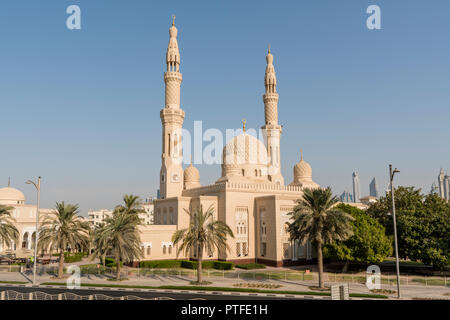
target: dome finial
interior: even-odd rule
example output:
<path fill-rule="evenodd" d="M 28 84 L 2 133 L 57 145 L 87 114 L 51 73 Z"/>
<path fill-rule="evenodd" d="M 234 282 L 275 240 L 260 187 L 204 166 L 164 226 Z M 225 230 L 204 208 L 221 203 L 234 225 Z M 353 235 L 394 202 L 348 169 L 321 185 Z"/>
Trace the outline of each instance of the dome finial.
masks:
<path fill-rule="evenodd" d="M 268 45 L 268 52 L 270 55 L 270 42 Z"/>
<path fill-rule="evenodd" d="M 302 149 L 300 149 L 301 157 L 301 161 L 303 161 L 303 154 Z"/>
<path fill-rule="evenodd" d="M 173 23 L 172 21 L 172 26 L 174 26 L 175 22 L 175 20 L 176 16 L 174 15 L 172 15 Z"/>
<path fill-rule="evenodd" d="M 243 128 L 243 132 L 247 131 L 246 130 L 246 119 L 244 119 L 242 120 Z"/>
<path fill-rule="evenodd" d="M 8 187 L 10 187 L 11 183 L 11 179 L 9 176 L 8 181 Z"/>

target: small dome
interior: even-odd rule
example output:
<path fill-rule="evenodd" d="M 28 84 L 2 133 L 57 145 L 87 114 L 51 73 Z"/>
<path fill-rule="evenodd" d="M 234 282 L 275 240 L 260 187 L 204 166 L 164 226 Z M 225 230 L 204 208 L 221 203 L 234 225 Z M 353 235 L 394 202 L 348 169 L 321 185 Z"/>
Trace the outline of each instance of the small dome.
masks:
<path fill-rule="evenodd" d="M 304 180 L 307 179 L 312 179 L 312 169 L 310 165 L 305 161 L 302 158 L 294 167 L 294 178 L 295 180 L 300 179 Z"/>
<path fill-rule="evenodd" d="M 5 188 L 1 188 L 0 191 L 0 204 L 24 204 L 25 200 L 25 196 L 24 195 L 21 191 L 11 187 L 7 187 Z"/>
<path fill-rule="evenodd" d="M 187 168 L 184 171 L 184 182 L 199 182 L 200 180 L 200 175 L 199 170 L 192 165 L 192 162 L 191 165 Z"/>

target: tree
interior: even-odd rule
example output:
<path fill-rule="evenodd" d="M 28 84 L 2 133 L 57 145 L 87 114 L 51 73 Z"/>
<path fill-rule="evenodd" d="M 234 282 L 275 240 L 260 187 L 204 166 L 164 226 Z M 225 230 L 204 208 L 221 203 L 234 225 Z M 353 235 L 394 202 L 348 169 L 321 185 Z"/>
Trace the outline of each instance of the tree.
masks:
<path fill-rule="evenodd" d="M 115 207 L 114 211 L 119 212 L 124 212 L 122 213 L 133 215 L 138 218 L 140 213 L 145 213 L 145 211 L 142 206 L 142 204 L 139 197 L 138 196 L 130 195 L 124 195 L 123 199 L 124 205 L 119 205 Z"/>
<path fill-rule="evenodd" d="M 302 198 L 297 200 L 297 205 L 291 213 L 293 217 L 293 222 L 289 224 L 288 231 L 289 231 L 291 240 L 310 241 L 317 249 L 319 277 L 319 287 L 324 289 L 323 270 L 323 256 L 322 252 L 323 246 L 337 240 L 347 240 L 352 234 L 352 225 L 349 223 L 355 219 L 349 214 L 334 206 L 339 202 L 337 197 L 332 195 L 331 188 L 321 189 L 304 189 L 304 190 Z"/>
<path fill-rule="evenodd" d="M 0 243 L 5 243 L 9 248 L 13 243 L 17 243 L 19 239 L 19 232 L 14 225 L 15 219 L 11 216 L 11 212 L 14 208 L 8 206 L 0 205 Z"/>
<path fill-rule="evenodd" d="M 95 231 L 94 240 L 96 247 L 91 257 L 98 256 L 104 259 L 107 253 L 111 253 L 114 257 L 116 266 L 116 280 L 120 281 L 121 262 L 132 262 L 143 257 L 143 253 L 141 247 L 140 233 L 137 227 L 141 224 L 141 220 L 138 215 L 140 203 L 138 197 L 125 195 L 123 199 L 125 204 L 124 206 L 118 205 L 111 216 L 105 219 L 105 224 Z"/>
<path fill-rule="evenodd" d="M 402 259 L 410 259 L 414 261 L 420 261 L 425 264 L 431 265 L 438 269 L 450 264 L 450 252 L 449 254 L 450 240 L 447 234 L 450 234 L 450 203 L 439 197 L 435 190 L 426 195 L 421 194 L 421 189 L 416 189 L 413 187 L 403 187 L 399 186 L 395 191 L 395 199 L 399 255 Z M 374 217 L 386 227 L 386 231 L 389 236 L 393 233 L 393 225 L 391 213 L 391 196 L 388 192 L 385 197 L 380 198 L 379 202 L 371 205 L 366 212 Z"/>
<path fill-rule="evenodd" d="M 176 231 L 172 237 L 172 241 L 174 245 L 181 243 L 177 251 L 177 255 L 184 250 L 186 257 L 194 249 L 198 259 L 197 268 L 197 283 L 202 285 L 202 264 L 203 252 L 205 249 L 209 252 L 214 252 L 214 248 L 221 250 L 229 250 L 229 247 L 227 243 L 227 236 L 234 238 L 233 232 L 227 224 L 218 220 L 214 220 L 214 209 L 211 205 L 204 213 L 202 206 L 191 211 L 185 210 L 190 217 L 190 223 L 188 228 Z"/>
<path fill-rule="evenodd" d="M 337 241 L 326 246 L 324 250 L 324 256 L 347 262 L 344 266 L 343 272 L 347 272 L 348 262 L 356 262 L 370 264 L 382 262 L 387 257 L 391 255 L 393 250 L 392 241 L 385 233 L 385 228 L 375 219 L 366 214 L 366 212 L 350 205 L 343 204 L 339 204 L 337 208 L 352 215 L 355 220 L 351 222 L 353 230 L 353 235 L 348 239 L 344 241 Z"/>
<path fill-rule="evenodd" d="M 66 204 L 62 202 L 60 203 L 56 203 L 56 211 L 46 216 L 43 221 L 40 228 L 39 233 L 38 247 L 42 250 L 55 247 L 59 249 L 59 259 L 58 278 L 62 278 L 64 270 L 64 254 L 67 248 L 85 250 L 89 247 L 89 231 L 90 227 L 88 223 L 82 220 L 82 219 L 78 214 L 79 212 L 78 205 Z"/>

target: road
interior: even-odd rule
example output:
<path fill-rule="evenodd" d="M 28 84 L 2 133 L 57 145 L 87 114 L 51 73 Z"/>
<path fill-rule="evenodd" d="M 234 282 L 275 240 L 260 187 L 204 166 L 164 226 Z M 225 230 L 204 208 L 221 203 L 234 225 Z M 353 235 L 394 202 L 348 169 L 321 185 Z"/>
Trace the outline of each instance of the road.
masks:
<path fill-rule="evenodd" d="M 314 299 L 313 297 L 278 295 L 226 292 L 201 292 L 177 290 L 130 289 L 118 288 L 94 288 L 90 289 L 86 288 L 76 289 L 72 290 L 65 288 L 58 287 L 50 288 L 46 286 L 38 286 L 34 287 L 30 286 L 12 285 L 0 285 L 0 292 L 3 291 L 13 290 L 21 293 L 42 292 L 54 295 L 62 293 L 73 293 L 78 295 L 85 296 L 97 294 L 101 294 L 113 297 L 118 297 L 130 295 L 146 299 L 152 299 L 161 297 L 170 298 L 177 300 L 204 299 L 207 300 L 281 300 Z"/>

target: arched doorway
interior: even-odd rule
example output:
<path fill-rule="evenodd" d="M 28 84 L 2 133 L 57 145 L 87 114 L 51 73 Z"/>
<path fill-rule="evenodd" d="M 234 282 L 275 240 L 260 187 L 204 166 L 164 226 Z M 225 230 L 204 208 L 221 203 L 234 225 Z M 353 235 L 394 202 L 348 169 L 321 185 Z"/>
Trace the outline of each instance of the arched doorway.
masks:
<path fill-rule="evenodd" d="M 23 235 L 22 244 L 22 249 L 28 249 L 29 241 L 29 233 L 27 232 Z"/>

